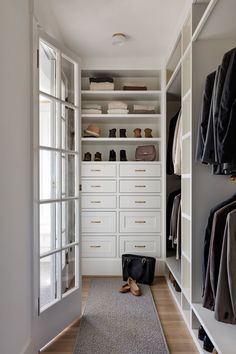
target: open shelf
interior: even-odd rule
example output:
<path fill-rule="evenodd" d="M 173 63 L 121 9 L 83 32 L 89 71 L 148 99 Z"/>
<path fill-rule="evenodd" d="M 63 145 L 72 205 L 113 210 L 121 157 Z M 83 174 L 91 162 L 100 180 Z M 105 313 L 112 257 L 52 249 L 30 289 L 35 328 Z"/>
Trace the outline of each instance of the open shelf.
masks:
<path fill-rule="evenodd" d="M 81 141 L 84 143 L 94 144 L 109 143 L 125 143 L 123 144 L 129 143 L 133 143 L 137 144 L 142 143 L 148 143 L 150 144 L 156 142 L 160 142 L 161 140 L 161 138 L 81 138 Z"/>
<path fill-rule="evenodd" d="M 202 304 L 193 304 L 192 307 L 195 314 L 199 321 L 202 325 L 210 338 L 219 354 L 235 354 L 236 332 L 236 326 L 223 323 L 216 321 L 214 317 L 214 312 L 213 312 L 202 307 Z"/>
<path fill-rule="evenodd" d="M 89 123 L 112 124 L 116 123 L 127 124 L 127 120 L 129 124 L 137 124 L 144 123 L 148 124 L 153 123 L 159 121 L 162 116 L 161 114 L 109 114 L 82 114 L 81 116 L 84 123 Z"/>
<path fill-rule="evenodd" d="M 181 260 L 176 260 L 175 256 L 171 256 L 173 257 L 167 257 L 166 260 L 166 264 L 170 271 L 173 275 L 180 287 L 181 287 Z"/>
<path fill-rule="evenodd" d="M 234 27 L 233 25 L 235 21 L 235 17 L 234 15 L 235 9 L 233 6 L 233 14 L 230 4 L 235 4 L 235 0 L 227 0 L 227 5 L 226 7 L 224 1 L 210 0 L 205 3 L 193 4 L 193 27 L 192 32 L 193 30 L 192 40 L 195 41 L 198 39 L 209 38 L 210 34 L 214 32 L 214 37 L 218 27 L 220 32 L 222 32 L 222 26 L 219 26 L 219 23 L 224 24 L 223 28 L 230 26 Z M 213 20 L 209 18 L 215 8 L 220 2 L 223 9 L 221 7 L 220 12 L 220 17 L 216 16 Z M 227 22 L 223 22 L 222 14 L 224 14 Z M 232 20 L 230 21 L 231 16 L 233 16 Z M 213 29 L 211 24 L 213 21 Z M 233 38 L 232 36 L 227 38 Z"/>
<path fill-rule="evenodd" d="M 179 292 L 175 291 L 175 290 L 172 283 L 171 283 L 169 279 L 167 279 L 167 283 L 172 295 L 173 296 L 180 311 L 181 311 L 181 292 Z"/>
<path fill-rule="evenodd" d="M 85 100 L 113 100 L 117 99 L 130 100 L 136 100 L 134 101 L 143 100 L 147 101 L 151 100 L 155 100 L 159 98 L 161 94 L 161 91 L 157 90 L 137 91 L 112 90 L 110 91 L 97 91 L 83 90 L 81 91 L 82 99 Z"/>

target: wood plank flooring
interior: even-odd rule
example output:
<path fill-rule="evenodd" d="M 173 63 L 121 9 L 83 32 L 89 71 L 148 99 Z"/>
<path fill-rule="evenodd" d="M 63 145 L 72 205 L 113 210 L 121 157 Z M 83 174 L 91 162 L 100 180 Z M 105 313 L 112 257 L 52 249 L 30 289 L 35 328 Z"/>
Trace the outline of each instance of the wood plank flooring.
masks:
<path fill-rule="evenodd" d="M 198 353 L 197 349 L 195 345 L 184 321 L 174 301 L 164 277 L 157 277 L 154 283 L 151 287 L 153 295 L 158 312 L 166 338 L 168 345 L 171 354 L 191 354 Z M 45 354 L 73 354 L 73 350 L 80 322 L 79 320 L 74 323 L 60 335 L 46 348 L 41 352 Z M 88 296 L 91 278 L 83 278 L 82 307 L 84 309 Z"/>

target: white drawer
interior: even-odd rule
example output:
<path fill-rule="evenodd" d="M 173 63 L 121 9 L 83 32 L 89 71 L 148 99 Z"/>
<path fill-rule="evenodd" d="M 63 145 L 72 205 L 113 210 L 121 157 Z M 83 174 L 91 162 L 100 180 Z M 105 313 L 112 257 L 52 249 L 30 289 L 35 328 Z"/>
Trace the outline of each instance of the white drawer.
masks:
<path fill-rule="evenodd" d="M 120 212 L 120 232 L 123 233 L 131 232 L 132 233 L 157 233 L 161 232 L 161 212 L 158 211 L 154 212 L 145 212 L 136 211 L 132 212 Z"/>
<path fill-rule="evenodd" d="M 82 164 L 82 173 L 81 171 L 82 177 L 116 177 L 116 165 L 112 164 L 89 164 L 86 163 Z"/>
<path fill-rule="evenodd" d="M 144 164 L 141 163 L 137 164 L 120 164 L 119 175 L 122 177 L 160 177 L 161 175 L 161 165 L 159 164 Z"/>
<path fill-rule="evenodd" d="M 115 193 L 116 191 L 116 181 L 114 180 L 91 180 L 83 179 L 82 182 L 82 192 L 85 193 Z"/>
<path fill-rule="evenodd" d="M 115 209 L 116 207 L 116 196 L 112 196 L 92 195 L 82 195 L 81 199 L 81 203 L 82 209 Z"/>
<path fill-rule="evenodd" d="M 83 211 L 82 214 L 82 233 L 115 233 L 116 231 L 116 212 L 97 212 Z"/>
<path fill-rule="evenodd" d="M 159 195 L 152 196 L 150 195 L 140 195 L 132 196 L 134 195 L 131 195 L 127 196 L 120 196 L 119 199 L 119 205 L 121 209 L 160 209 L 161 207 L 161 196 Z"/>
<path fill-rule="evenodd" d="M 83 237 L 82 240 L 82 257 L 104 257 L 116 257 L 116 237 L 110 237 Z"/>
<path fill-rule="evenodd" d="M 120 239 L 120 256 L 122 256 L 122 254 L 127 253 L 155 256 L 156 257 L 160 257 L 161 255 L 161 240 L 160 236 L 154 236 L 156 237 L 148 236 L 143 237 L 127 236 L 121 236 Z"/>
<path fill-rule="evenodd" d="M 120 192 L 123 193 L 160 193 L 161 191 L 161 181 L 159 180 L 120 180 Z"/>

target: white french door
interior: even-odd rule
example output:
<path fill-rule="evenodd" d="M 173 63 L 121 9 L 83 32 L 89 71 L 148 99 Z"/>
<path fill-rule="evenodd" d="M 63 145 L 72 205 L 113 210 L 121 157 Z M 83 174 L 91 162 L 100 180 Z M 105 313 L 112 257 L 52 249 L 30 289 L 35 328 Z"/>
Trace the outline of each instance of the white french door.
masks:
<path fill-rule="evenodd" d="M 79 239 L 80 231 L 79 212 L 80 208 L 79 191 L 80 182 L 79 177 L 80 145 L 79 133 L 80 129 L 79 118 L 80 92 L 80 71 L 78 58 L 72 53 L 58 44 L 51 38 L 44 33 L 38 32 L 36 37 L 35 48 L 37 55 L 37 66 L 34 83 L 35 92 L 34 147 L 34 186 L 35 262 L 34 280 L 35 306 L 37 306 L 37 317 L 35 321 L 35 334 L 38 350 L 80 315 L 81 311 L 80 251 L 80 243 Z"/>

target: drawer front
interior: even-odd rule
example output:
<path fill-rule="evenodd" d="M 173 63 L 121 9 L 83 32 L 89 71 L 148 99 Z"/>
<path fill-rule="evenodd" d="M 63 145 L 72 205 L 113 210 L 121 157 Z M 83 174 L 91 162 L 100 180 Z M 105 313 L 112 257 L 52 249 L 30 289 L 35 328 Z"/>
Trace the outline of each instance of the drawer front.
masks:
<path fill-rule="evenodd" d="M 161 255 L 161 241 L 160 236 L 150 237 L 147 236 L 143 237 L 131 237 L 127 236 L 123 237 L 124 236 L 120 237 L 120 256 L 125 253 L 131 253 L 145 255 L 152 255 L 156 257 L 160 257 Z"/>
<path fill-rule="evenodd" d="M 160 193 L 161 191 L 161 181 L 159 180 L 120 180 L 120 192 L 123 193 Z"/>
<path fill-rule="evenodd" d="M 85 163 L 87 164 L 82 164 L 82 173 L 81 171 L 82 177 L 116 177 L 116 165 L 112 164 L 107 165 L 105 164 L 89 164 Z"/>
<path fill-rule="evenodd" d="M 161 175 L 161 165 L 159 164 L 144 164 L 139 163 L 139 164 L 120 164 L 119 175 L 122 177 L 160 177 Z"/>
<path fill-rule="evenodd" d="M 116 237 L 112 236 L 108 237 L 83 237 L 82 240 L 82 256 L 85 257 L 98 257 L 96 258 L 103 257 L 101 258 L 108 257 L 116 257 Z"/>
<path fill-rule="evenodd" d="M 132 196 L 134 195 L 128 196 L 120 196 L 119 203 L 120 208 L 123 209 L 160 209 L 161 207 L 161 196 L 159 195 L 154 196 L 146 195 L 140 195 Z"/>
<path fill-rule="evenodd" d="M 137 212 L 133 211 L 135 212 L 120 212 L 120 232 L 123 233 L 128 233 L 126 232 L 135 233 L 157 233 L 161 232 L 161 212 L 158 211 L 154 212 Z"/>
<path fill-rule="evenodd" d="M 81 199 L 81 203 L 82 209 L 115 209 L 116 207 L 116 196 L 112 196 L 86 195 L 82 195 Z"/>
<path fill-rule="evenodd" d="M 83 212 L 82 213 L 82 233 L 115 233 L 116 231 L 116 212 L 95 212 L 85 211 Z"/>
<path fill-rule="evenodd" d="M 116 181 L 114 180 L 87 180 L 83 179 L 82 182 L 82 192 L 85 193 L 115 193 L 116 191 Z"/>

